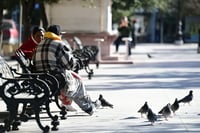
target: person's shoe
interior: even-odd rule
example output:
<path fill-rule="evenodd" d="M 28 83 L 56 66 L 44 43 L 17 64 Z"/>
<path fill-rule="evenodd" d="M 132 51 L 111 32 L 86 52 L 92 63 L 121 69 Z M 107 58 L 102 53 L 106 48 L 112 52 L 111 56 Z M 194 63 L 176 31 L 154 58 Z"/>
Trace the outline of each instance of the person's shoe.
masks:
<path fill-rule="evenodd" d="M 73 106 L 69 105 L 63 105 L 66 109 L 68 111 L 72 111 L 73 112 L 77 111 Z"/>
<path fill-rule="evenodd" d="M 91 116 L 92 116 L 94 112 L 94 108 L 95 108 L 93 104 L 91 107 L 84 111 L 87 113 Z"/>

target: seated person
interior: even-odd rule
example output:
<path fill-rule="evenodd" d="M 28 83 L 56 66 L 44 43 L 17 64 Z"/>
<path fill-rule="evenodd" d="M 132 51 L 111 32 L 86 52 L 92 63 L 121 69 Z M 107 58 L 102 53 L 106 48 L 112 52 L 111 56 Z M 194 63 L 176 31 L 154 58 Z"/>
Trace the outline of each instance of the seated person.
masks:
<path fill-rule="evenodd" d="M 41 27 L 37 26 L 36 25 L 33 29 L 31 34 L 28 39 L 24 41 L 20 47 L 19 47 L 17 51 L 20 50 L 25 54 L 25 57 L 31 60 L 36 47 L 40 42 L 40 41 L 44 39 L 44 34 L 45 30 Z"/>
<path fill-rule="evenodd" d="M 66 89 L 62 89 L 62 94 L 67 95 L 68 99 L 72 99 L 82 110 L 91 115 L 93 114 L 94 106 L 89 95 L 87 93 L 84 85 L 79 75 L 76 73 L 72 71 L 80 67 L 80 63 L 78 59 L 74 58 L 72 53 L 71 52 L 62 40 L 61 37 L 61 30 L 59 25 L 51 25 L 47 30 L 47 31 L 44 36 L 44 38 L 37 47 L 35 54 L 33 56 L 33 63 L 36 71 L 56 71 L 64 74 L 66 78 L 66 83 L 69 87 Z"/>
<path fill-rule="evenodd" d="M 23 72 L 28 73 L 31 71 L 31 64 L 32 56 L 35 51 L 36 46 L 38 45 L 41 40 L 43 40 L 44 36 L 44 34 L 45 30 L 41 27 L 37 26 L 35 26 L 32 31 L 30 37 L 29 35 L 28 39 L 24 41 L 20 47 L 16 50 L 15 54 L 14 59 L 16 59 L 22 68 Z"/>

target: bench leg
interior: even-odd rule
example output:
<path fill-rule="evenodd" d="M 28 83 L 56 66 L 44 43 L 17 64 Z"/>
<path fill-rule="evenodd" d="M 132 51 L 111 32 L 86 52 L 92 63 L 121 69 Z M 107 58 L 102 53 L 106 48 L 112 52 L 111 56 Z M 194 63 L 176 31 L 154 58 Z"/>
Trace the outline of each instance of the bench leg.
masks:
<path fill-rule="evenodd" d="M 64 106 L 63 108 L 59 103 L 59 97 L 58 99 L 59 95 L 60 94 L 57 94 L 53 97 L 55 98 L 55 102 L 57 106 L 61 111 L 60 110 L 61 118 L 62 120 L 67 119 L 66 114 L 67 116 L 67 112 Z"/>
<path fill-rule="evenodd" d="M 4 126 L 2 125 L 0 125 L 0 133 L 4 133 L 6 131 Z"/>
<path fill-rule="evenodd" d="M 57 126 L 59 125 L 58 116 L 57 115 L 53 116 L 50 111 L 50 106 L 49 108 L 50 101 L 48 101 L 48 103 L 47 101 L 45 105 L 46 107 L 45 106 L 47 113 L 52 120 L 51 125 L 53 125 L 52 130 L 54 131 L 58 130 Z"/>
<path fill-rule="evenodd" d="M 11 124 L 12 126 L 12 130 L 19 130 L 18 125 L 19 127 L 20 123 L 17 119 L 18 107 L 18 103 L 13 103 L 15 104 L 6 104 L 8 105 L 7 108 L 8 106 L 8 111 L 11 112 L 9 116 L 9 118 L 7 122 L 5 123 L 5 127 L 7 131 L 10 131 L 11 129 Z"/>
<path fill-rule="evenodd" d="M 88 64 L 86 67 L 85 65 L 85 69 L 88 74 L 88 79 L 92 79 L 91 78 L 93 75 L 94 73 L 92 68 L 91 70 Z"/>
<path fill-rule="evenodd" d="M 43 130 L 44 133 L 48 133 L 50 128 L 48 127 L 50 126 L 46 126 L 44 127 L 41 123 L 39 113 L 40 115 L 40 108 L 39 107 L 41 106 L 36 106 L 38 105 L 34 106 L 35 118 L 37 123 L 41 130 Z"/>
<path fill-rule="evenodd" d="M 21 112 L 20 116 L 20 120 L 24 122 L 27 122 L 29 118 L 30 118 L 33 113 L 34 115 L 33 109 L 32 111 L 32 107 L 28 106 L 26 102 L 25 104 L 23 104 L 22 112 Z"/>

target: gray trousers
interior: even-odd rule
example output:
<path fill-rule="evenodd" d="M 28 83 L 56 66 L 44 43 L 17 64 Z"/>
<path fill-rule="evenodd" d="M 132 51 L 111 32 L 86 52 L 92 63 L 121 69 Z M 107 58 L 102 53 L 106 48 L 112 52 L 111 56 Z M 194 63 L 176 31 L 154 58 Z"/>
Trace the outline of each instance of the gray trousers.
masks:
<path fill-rule="evenodd" d="M 85 87 L 85 86 L 82 81 L 81 77 L 76 73 L 72 71 L 66 71 L 67 78 L 68 84 L 67 82 L 66 96 L 71 99 L 84 111 L 85 111 L 92 107 L 92 101 L 90 97 L 87 93 Z"/>

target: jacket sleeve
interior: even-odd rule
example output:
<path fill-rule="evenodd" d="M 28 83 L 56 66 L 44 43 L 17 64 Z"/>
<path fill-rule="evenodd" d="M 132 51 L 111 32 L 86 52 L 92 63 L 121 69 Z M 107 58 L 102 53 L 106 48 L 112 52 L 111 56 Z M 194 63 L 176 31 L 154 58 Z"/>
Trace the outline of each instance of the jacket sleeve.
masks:
<path fill-rule="evenodd" d="M 81 68 L 82 66 L 81 67 L 81 62 L 76 58 L 74 57 L 72 53 L 68 48 L 66 45 L 62 45 L 61 50 L 59 51 L 61 51 L 59 55 L 60 59 L 59 59 L 61 64 L 62 64 L 63 67 L 69 70 L 76 70 Z"/>

